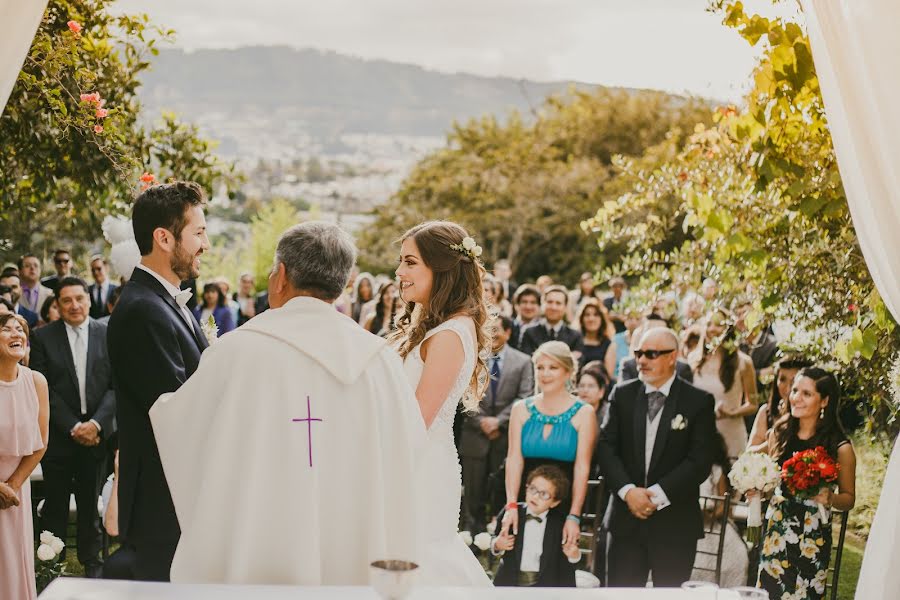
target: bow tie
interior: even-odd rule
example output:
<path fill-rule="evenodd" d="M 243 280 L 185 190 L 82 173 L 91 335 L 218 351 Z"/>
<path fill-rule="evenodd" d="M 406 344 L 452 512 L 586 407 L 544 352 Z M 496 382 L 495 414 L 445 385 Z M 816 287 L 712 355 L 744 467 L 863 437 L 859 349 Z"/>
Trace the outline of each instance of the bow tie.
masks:
<path fill-rule="evenodd" d="M 526 524 L 529 520 L 533 520 L 538 523 L 542 523 L 543 522 L 543 518 L 532 514 L 526 514 L 525 518 Z"/>
<path fill-rule="evenodd" d="M 185 289 L 187 290 L 182 290 L 175 295 L 175 300 L 179 307 L 181 308 L 185 307 L 187 303 L 193 295 L 192 289 Z"/>

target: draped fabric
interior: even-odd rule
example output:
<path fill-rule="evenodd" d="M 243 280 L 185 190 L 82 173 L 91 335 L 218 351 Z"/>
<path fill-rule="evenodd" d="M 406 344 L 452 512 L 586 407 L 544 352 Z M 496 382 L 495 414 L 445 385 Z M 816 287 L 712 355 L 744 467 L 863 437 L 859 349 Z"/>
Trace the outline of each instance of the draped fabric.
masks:
<path fill-rule="evenodd" d="M 803 0 L 813 55 L 838 162 L 856 233 L 869 270 L 886 305 L 896 319 L 900 320 L 900 206 L 900 114 L 895 107 L 900 91 L 900 37 L 896 33 L 896 26 L 900 21 L 900 4 L 895 0 Z M 900 447 L 895 444 L 884 482 L 878 510 L 872 524 L 856 594 L 857 598 L 877 600 L 895 596 L 900 585 L 900 571 L 896 567 L 896 554 L 900 547 Z"/>
<path fill-rule="evenodd" d="M 3 33 L 0 37 L 0 116 L 2 116 L 3 110 L 15 83 L 47 4 L 47 0 L 0 0 L 0 17 L 2 15 Z"/>

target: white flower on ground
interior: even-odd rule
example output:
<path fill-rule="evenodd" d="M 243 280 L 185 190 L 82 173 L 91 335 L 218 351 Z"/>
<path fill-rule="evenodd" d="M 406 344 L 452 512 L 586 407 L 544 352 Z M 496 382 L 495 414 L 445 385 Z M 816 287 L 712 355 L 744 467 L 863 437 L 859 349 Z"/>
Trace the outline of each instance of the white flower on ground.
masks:
<path fill-rule="evenodd" d="M 51 532 L 44 530 L 40 535 L 40 540 L 41 544 L 50 545 L 53 539 L 57 539 Z"/>
<path fill-rule="evenodd" d="M 44 561 L 50 561 L 56 558 L 57 555 L 54 551 L 49 545 L 45 544 L 41 544 L 37 551 L 37 556 L 39 560 Z"/>
<path fill-rule="evenodd" d="M 490 546 L 491 542 L 491 536 L 487 531 L 477 534 L 474 538 L 474 545 L 483 551 L 487 550 Z"/>
<path fill-rule="evenodd" d="M 465 544 L 467 546 L 471 546 L 473 542 L 472 534 L 468 531 L 462 531 L 458 534 Z"/>
<path fill-rule="evenodd" d="M 57 537 L 53 536 L 51 541 L 50 541 L 49 545 L 53 550 L 55 554 L 59 555 L 63 550 L 65 546 L 63 541 Z"/>
<path fill-rule="evenodd" d="M 465 237 L 462 241 L 462 245 L 465 250 L 472 250 L 476 245 L 475 240 L 471 237 Z"/>

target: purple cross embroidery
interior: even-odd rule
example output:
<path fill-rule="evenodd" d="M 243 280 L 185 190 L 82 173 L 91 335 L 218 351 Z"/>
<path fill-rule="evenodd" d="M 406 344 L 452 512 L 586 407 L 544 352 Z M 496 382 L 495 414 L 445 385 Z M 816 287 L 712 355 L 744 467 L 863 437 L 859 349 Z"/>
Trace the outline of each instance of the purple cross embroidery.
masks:
<path fill-rule="evenodd" d="M 315 418 L 311 417 L 310 397 L 307 395 L 307 418 L 298 418 L 292 419 L 292 422 L 307 422 L 308 428 L 309 456 L 309 466 L 313 467 L 312 454 L 312 443 L 311 438 L 312 434 L 311 425 L 313 421 L 323 422 L 322 418 Z"/>

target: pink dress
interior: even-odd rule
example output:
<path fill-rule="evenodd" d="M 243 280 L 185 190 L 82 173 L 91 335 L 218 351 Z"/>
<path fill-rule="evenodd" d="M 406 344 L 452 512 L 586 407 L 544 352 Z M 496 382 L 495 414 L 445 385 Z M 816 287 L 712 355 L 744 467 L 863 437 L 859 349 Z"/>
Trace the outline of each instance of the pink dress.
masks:
<path fill-rule="evenodd" d="M 0 481 L 5 481 L 17 468 L 22 458 L 44 448 L 38 420 L 39 404 L 31 370 L 19 365 L 17 380 L 10 382 L 0 381 Z M 29 600 L 36 598 L 34 563 L 35 550 L 32 517 L 30 482 L 26 480 L 19 493 L 19 506 L 0 510 L 0 598 Z"/>

